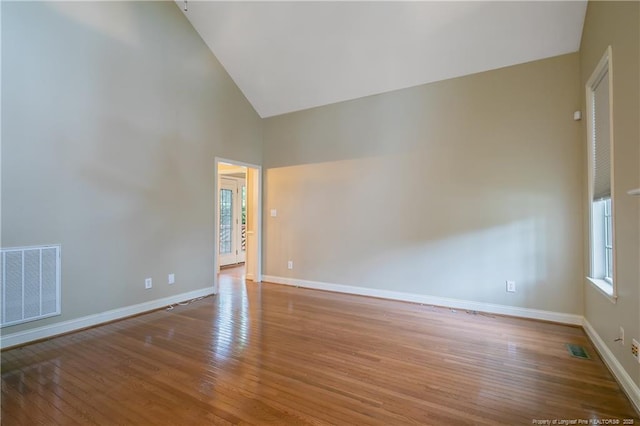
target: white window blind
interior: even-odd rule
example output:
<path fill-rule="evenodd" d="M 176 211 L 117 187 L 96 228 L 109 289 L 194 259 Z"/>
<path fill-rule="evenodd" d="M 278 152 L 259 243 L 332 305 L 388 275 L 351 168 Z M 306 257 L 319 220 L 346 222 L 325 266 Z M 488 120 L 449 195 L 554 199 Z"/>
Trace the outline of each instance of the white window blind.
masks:
<path fill-rule="evenodd" d="M 594 155 L 593 160 L 593 200 L 596 201 L 606 199 L 611 197 L 611 163 L 610 140 L 610 100 L 609 73 L 607 68 L 593 87 L 592 105 L 593 141 L 593 151 Z"/>

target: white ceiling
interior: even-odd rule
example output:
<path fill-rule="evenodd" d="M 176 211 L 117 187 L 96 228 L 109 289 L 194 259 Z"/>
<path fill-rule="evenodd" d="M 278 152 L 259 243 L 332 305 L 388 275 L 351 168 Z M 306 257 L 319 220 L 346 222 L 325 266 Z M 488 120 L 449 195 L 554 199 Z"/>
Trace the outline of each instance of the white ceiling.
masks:
<path fill-rule="evenodd" d="M 189 1 L 186 16 L 262 118 L 460 76 L 577 51 L 579 48 L 587 1 L 440 2 L 222 2 Z M 184 1 L 176 0 L 182 10 Z"/>

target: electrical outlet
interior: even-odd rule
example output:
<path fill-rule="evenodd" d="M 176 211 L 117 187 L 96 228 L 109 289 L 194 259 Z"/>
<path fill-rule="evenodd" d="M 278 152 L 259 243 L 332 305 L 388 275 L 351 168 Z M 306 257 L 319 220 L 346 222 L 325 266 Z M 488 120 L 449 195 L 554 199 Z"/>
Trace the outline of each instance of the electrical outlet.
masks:
<path fill-rule="evenodd" d="M 633 356 L 640 362 L 639 351 L 640 343 L 638 343 L 638 341 L 634 339 L 632 339 L 632 343 L 631 350 Z"/>
<path fill-rule="evenodd" d="M 287 268 L 290 270 L 294 269 L 293 268 L 293 261 L 291 260 L 289 260 L 287 264 Z"/>
<path fill-rule="evenodd" d="M 168 284 L 171 285 L 175 283 L 175 274 L 171 273 L 172 274 L 168 274 Z"/>
<path fill-rule="evenodd" d="M 624 329 L 621 325 L 619 328 L 619 343 L 624 346 L 625 341 L 624 330 Z"/>
<path fill-rule="evenodd" d="M 152 278 L 146 278 L 145 281 L 145 289 L 151 289 L 152 287 Z"/>
<path fill-rule="evenodd" d="M 516 285 L 515 281 L 506 281 L 506 291 L 509 292 L 516 292 Z"/>

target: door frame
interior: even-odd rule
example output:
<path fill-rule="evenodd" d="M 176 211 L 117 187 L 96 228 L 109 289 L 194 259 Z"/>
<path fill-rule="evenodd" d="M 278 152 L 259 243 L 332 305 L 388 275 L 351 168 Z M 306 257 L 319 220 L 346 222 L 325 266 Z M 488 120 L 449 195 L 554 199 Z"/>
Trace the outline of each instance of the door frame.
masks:
<path fill-rule="evenodd" d="M 262 166 L 220 157 L 214 157 L 214 164 L 214 260 L 213 264 L 214 274 L 214 294 L 217 294 L 219 286 L 218 279 L 219 262 L 218 255 L 219 239 L 220 235 L 219 230 L 219 208 L 220 204 L 219 183 L 219 163 L 225 163 L 250 168 L 256 170 L 257 184 L 256 182 L 257 199 L 257 203 L 253 203 L 253 200 L 247 199 L 247 212 L 251 208 L 253 216 L 256 220 L 255 232 L 256 248 L 252 254 L 256 259 L 251 259 L 256 266 L 256 273 L 252 280 L 255 282 L 262 282 L 262 178 Z M 249 250 L 247 250 L 245 264 L 250 262 L 249 255 Z M 247 174 L 247 187 L 248 185 L 248 172 Z"/>

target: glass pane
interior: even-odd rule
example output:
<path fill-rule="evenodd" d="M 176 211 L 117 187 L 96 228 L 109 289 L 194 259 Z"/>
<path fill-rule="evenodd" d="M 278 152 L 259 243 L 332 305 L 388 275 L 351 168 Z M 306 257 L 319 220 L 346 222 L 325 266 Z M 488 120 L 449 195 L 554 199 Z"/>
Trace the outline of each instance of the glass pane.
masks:
<path fill-rule="evenodd" d="M 242 223 L 243 225 L 246 224 L 246 186 L 242 186 Z"/>
<path fill-rule="evenodd" d="M 220 241 L 219 254 L 230 254 L 232 251 L 232 223 L 233 216 L 232 197 L 233 191 L 226 189 L 220 189 Z"/>
<path fill-rule="evenodd" d="M 246 223 L 247 225 L 246 218 L 246 186 L 242 186 L 242 197 L 241 201 L 242 209 L 241 207 L 242 212 L 241 223 L 241 250 L 246 252 Z"/>
<path fill-rule="evenodd" d="M 605 239 L 605 275 L 608 279 L 613 277 L 613 269 L 612 236 L 612 226 L 611 203 L 611 199 L 606 199 L 604 202 L 604 223 L 605 227 L 604 231 Z"/>

